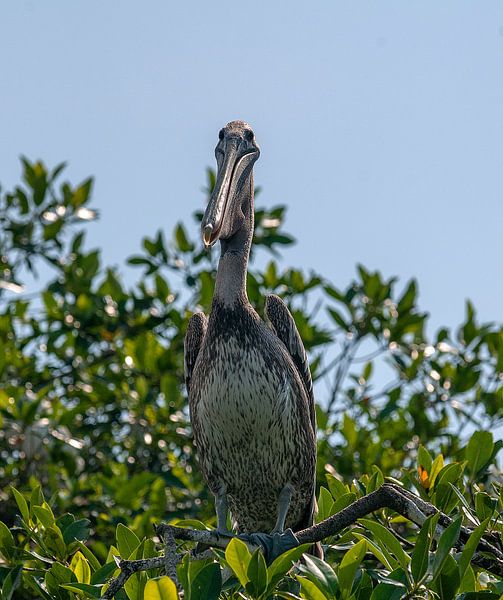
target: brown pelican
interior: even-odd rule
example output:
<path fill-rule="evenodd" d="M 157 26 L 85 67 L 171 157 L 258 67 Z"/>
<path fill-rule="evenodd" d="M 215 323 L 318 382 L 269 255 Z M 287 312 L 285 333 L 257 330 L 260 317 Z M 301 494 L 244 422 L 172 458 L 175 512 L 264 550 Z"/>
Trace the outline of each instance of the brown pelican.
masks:
<path fill-rule="evenodd" d="M 312 524 L 315 504 L 316 425 L 312 381 L 303 344 L 289 310 L 278 296 L 269 295 L 266 300 L 266 313 L 272 329 L 263 322 L 248 301 L 246 290 L 247 267 L 254 226 L 254 201 L 253 166 L 260 152 L 251 127 L 243 121 L 232 121 L 221 130 L 215 152 L 218 166 L 216 183 L 202 221 L 202 235 L 205 246 L 209 246 L 220 240 L 221 252 L 210 316 L 197 312 L 190 320 L 185 340 L 185 367 L 191 417 L 199 461 L 208 486 L 215 496 L 218 532 L 228 533 L 226 522 L 229 509 L 234 526 L 239 533 L 265 532 L 280 533 L 287 527 L 295 532 Z"/>

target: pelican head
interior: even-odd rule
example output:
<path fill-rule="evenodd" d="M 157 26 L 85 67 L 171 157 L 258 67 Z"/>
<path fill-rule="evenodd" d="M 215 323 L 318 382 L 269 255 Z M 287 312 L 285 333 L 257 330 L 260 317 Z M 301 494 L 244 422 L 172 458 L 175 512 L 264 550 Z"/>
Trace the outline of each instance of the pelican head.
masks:
<path fill-rule="evenodd" d="M 232 121 L 221 130 L 215 152 L 217 163 L 217 174 L 215 186 L 208 204 L 201 224 L 203 241 L 207 247 L 213 245 L 218 239 L 225 240 L 230 238 L 244 225 L 247 213 L 249 209 L 244 203 L 250 202 L 251 193 L 250 189 L 253 185 L 251 178 L 252 168 L 260 153 L 260 149 L 256 143 L 253 131 L 249 125 L 243 121 Z"/>

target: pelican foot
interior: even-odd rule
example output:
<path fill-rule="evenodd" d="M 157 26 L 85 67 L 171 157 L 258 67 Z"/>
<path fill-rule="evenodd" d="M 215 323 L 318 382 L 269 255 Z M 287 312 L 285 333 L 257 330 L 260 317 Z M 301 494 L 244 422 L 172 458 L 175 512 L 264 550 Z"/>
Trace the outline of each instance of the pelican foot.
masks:
<path fill-rule="evenodd" d="M 282 533 L 284 532 L 286 519 L 290 504 L 294 489 L 290 483 L 287 483 L 283 488 L 280 493 L 278 499 L 278 514 L 276 522 L 271 534 Z"/>
<path fill-rule="evenodd" d="M 228 527 L 227 523 L 228 503 L 226 491 L 226 486 L 222 484 L 219 489 L 215 496 L 215 501 L 217 521 L 217 525 L 216 529 L 218 534 L 224 535 L 228 535 L 233 534 Z"/>
<path fill-rule="evenodd" d="M 240 539 L 251 544 L 262 547 L 266 563 L 269 564 L 276 558 L 291 548 L 297 547 L 299 543 L 295 535 L 291 529 L 287 529 L 280 533 L 278 532 L 269 534 L 263 533 L 241 534 L 237 537 Z"/>

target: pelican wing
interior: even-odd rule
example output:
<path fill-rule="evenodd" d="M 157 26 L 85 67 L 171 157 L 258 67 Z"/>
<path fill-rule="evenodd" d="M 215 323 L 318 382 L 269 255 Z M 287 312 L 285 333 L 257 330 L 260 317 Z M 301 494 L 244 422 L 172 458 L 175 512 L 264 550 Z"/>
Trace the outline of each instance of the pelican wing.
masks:
<path fill-rule="evenodd" d="M 295 322 L 287 306 L 279 296 L 272 294 L 267 296 L 265 306 L 265 312 L 277 336 L 283 343 L 286 347 L 297 369 L 303 383 L 308 398 L 310 419 L 314 434 L 316 435 L 316 421 L 315 406 L 312 380 L 307 357 L 302 340 L 297 329 Z"/>
<path fill-rule="evenodd" d="M 196 313 L 190 318 L 184 341 L 184 363 L 185 381 L 188 393 L 190 391 L 190 385 L 193 371 L 207 328 L 207 318 L 202 312 Z"/>

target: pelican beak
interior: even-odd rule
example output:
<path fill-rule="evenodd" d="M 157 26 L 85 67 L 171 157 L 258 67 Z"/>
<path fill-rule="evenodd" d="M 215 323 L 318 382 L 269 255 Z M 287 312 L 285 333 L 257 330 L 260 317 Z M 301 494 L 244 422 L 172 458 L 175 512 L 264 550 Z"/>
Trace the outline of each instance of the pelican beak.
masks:
<path fill-rule="evenodd" d="M 239 145 L 237 140 L 229 140 L 226 146 L 222 161 L 219 166 L 215 186 L 205 212 L 201 225 L 203 242 L 206 247 L 213 245 L 219 238 L 226 216 L 226 211 L 233 181 L 233 177 L 236 166 L 240 158 L 238 150 Z"/>
<path fill-rule="evenodd" d="M 208 223 L 208 224 L 204 226 L 202 236 L 203 234 L 203 242 L 205 246 L 205 247 L 209 247 L 211 245 L 211 241 L 213 229 L 213 225 L 212 225 Z"/>

